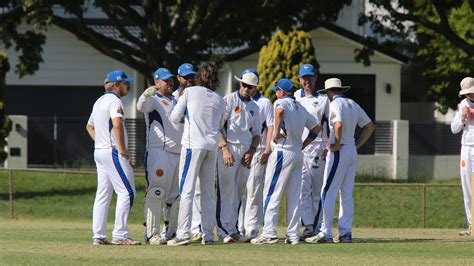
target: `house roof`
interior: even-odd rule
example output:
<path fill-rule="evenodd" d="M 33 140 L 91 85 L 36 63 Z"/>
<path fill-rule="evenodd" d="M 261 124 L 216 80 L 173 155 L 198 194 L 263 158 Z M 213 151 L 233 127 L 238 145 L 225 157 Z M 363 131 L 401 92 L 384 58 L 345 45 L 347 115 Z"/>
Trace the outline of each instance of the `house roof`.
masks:
<path fill-rule="evenodd" d="M 101 34 L 110 38 L 126 42 L 121 36 L 118 30 L 112 25 L 108 19 L 86 19 L 86 23 L 88 27 Z M 356 43 L 360 45 L 364 45 L 364 37 L 331 23 L 322 23 L 319 27 L 313 29 L 323 28 L 343 38 Z M 249 46 L 243 46 L 243 47 L 235 49 L 225 55 L 225 61 L 235 61 L 252 54 L 260 51 L 261 46 L 247 47 Z M 384 48 L 382 45 L 376 44 L 376 46 L 372 48 L 377 52 L 399 62 L 399 63 L 404 64 L 408 63 L 409 59 L 408 57 L 395 51 Z M 126 25 L 125 27 L 134 37 L 140 38 L 141 29 L 137 26 L 131 25 Z"/>

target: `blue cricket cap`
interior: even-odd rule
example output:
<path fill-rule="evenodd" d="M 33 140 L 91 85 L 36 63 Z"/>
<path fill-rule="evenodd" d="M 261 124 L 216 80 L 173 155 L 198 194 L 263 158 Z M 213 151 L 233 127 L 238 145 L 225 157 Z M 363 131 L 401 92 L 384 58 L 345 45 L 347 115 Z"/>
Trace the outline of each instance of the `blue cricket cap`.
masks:
<path fill-rule="evenodd" d="M 299 76 L 302 77 L 306 75 L 309 75 L 314 76 L 316 73 L 314 66 L 311 64 L 304 64 L 300 66 L 299 72 Z"/>
<path fill-rule="evenodd" d="M 134 78 L 129 78 L 125 73 L 123 70 L 116 70 L 109 72 L 107 75 L 107 82 L 123 82 L 121 81 L 129 82 L 134 81 Z"/>
<path fill-rule="evenodd" d="M 286 78 L 281 78 L 276 84 L 276 85 L 271 87 L 271 90 L 276 90 L 280 89 L 286 92 L 292 92 L 294 87 L 294 85 L 292 81 Z"/>
<path fill-rule="evenodd" d="M 180 65 L 178 69 L 178 75 L 184 77 L 190 75 L 196 75 L 196 70 L 195 66 L 189 63 L 185 63 L 181 65 Z"/>
<path fill-rule="evenodd" d="M 174 76 L 167 68 L 160 68 L 154 72 L 154 80 L 165 80 L 171 77 L 175 77 Z"/>
<path fill-rule="evenodd" d="M 252 73 L 256 75 L 257 77 L 258 78 L 259 78 L 259 74 L 258 73 L 255 69 L 251 68 L 250 69 L 246 69 L 241 72 L 241 79 L 244 75 L 244 74 L 248 73 Z"/>

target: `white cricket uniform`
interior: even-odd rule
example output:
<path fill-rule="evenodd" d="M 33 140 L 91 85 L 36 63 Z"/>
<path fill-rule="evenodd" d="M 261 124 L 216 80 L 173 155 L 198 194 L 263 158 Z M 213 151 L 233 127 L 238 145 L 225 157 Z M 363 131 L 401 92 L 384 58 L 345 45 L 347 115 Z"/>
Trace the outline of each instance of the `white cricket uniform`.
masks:
<path fill-rule="evenodd" d="M 136 194 L 135 189 L 133 170 L 128 160 L 118 153 L 116 137 L 113 132 L 113 127 L 112 120 L 119 117 L 125 119 L 123 111 L 123 106 L 120 97 L 112 92 L 107 92 L 95 102 L 88 124 L 94 127 L 95 133 L 95 145 L 94 158 L 96 163 L 98 183 L 97 188 L 93 211 L 93 238 L 106 238 L 106 230 L 108 210 L 114 191 L 117 193 L 117 199 L 114 229 L 112 233 L 112 237 L 119 240 L 129 238 L 128 225 L 128 217 Z M 126 146 L 128 141 L 127 134 L 124 124 L 122 124 Z"/>
<path fill-rule="evenodd" d="M 313 225 L 316 230 L 319 230 L 321 218 L 321 191 L 323 183 L 324 167 L 324 151 L 326 147 L 328 136 L 329 98 L 325 95 L 316 92 L 311 95 L 305 95 L 304 89 L 302 88 L 295 92 L 295 98 L 302 106 L 322 124 L 322 129 L 314 141 L 306 147 L 303 151 L 304 158 L 302 172 L 302 221 L 304 225 Z M 305 129 L 303 136 L 303 141 L 308 136 L 309 130 Z"/>
<path fill-rule="evenodd" d="M 183 129 L 183 123 L 174 123 L 169 120 L 169 116 L 177 102 L 174 96 L 166 97 L 157 92 L 155 95 L 147 97 L 141 95 L 137 103 L 137 110 L 144 113 L 146 125 L 146 144 L 145 163 L 147 188 L 155 187 L 159 188 L 163 193 L 163 204 L 160 209 L 165 206 L 171 206 L 179 196 L 179 179 L 178 175 L 179 167 L 179 157 L 181 149 L 181 140 Z M 171 229 L 162 236 L 169 239 L 175 233 L 176 223 L 176 219 L 170 219 L 173 224 L 168 225 L 170 217 L 164 217 L 165 225 Z M 152 230 L 153 234 L 160 232 L 160 213 L 157 213 L 156 220 L 158 221 Z"/>
<path fill-rule="evenodd" d="M 265 175 L 264 194 L 264 223 L 262 236 L 268 238 L 277 238 L 278 213 L 283 192 L 286 191 L 287 199 L 287 236 L 291 241 L 295 241 L 299 240 L 299 230 L 301 223 L 301 176 L 303 159 L 302 146 L 302 136 L 304 128 L 312 129 L 318 125 L 319 121 L 311 115 L 292 97 L 287 97 L 277 100 L 274 104 L 276 112 L 279 108 L 284 110 L 283 119 L 281 130 L 286 136 L 286 138 L 279 139 L 277 143 L 272 143 L 272 154 L 270 155 Z"/>
<path fill-rule="evenodd" d="M 201 218 L 200 197 L 200 190 L 199 177 L 196 181 L 195 190 L 195 195 L 193 201 L 193 206 L 192 223 L 191 230 L 193 235 L 198 233 L 202 233 L 201 226 Z M 181 88 L 179 88 L 173 92 L 172 95 L 177 99 L 179 99 L 179 92 Z"/>
<path fill-rule="evenodd" d="M 459 109 L 455 114 L 454 119 L 451 124 L 451 129 L 454 134 L 456 134 L 462 131 L 460 162 L 460 172 L 462 188 L 464 200 L 464 205 L 467 222 L 469 228 L 472 224 L 471 217 L 471 209 L 472 181 L 471 176 L 474 169 L 474 102 L 473 102 L 466 98 L 460 102 Z M 461 114 L 459 110 L 468 106 L 473 112 L 468 115 L 468 117 L 464 123 L 461 120 Z"/>
<path fill-rule="evenodd" d="M 242 204 L 242 198 L 246 190 L 246 186 L 249 175 L 249 169 L 240 163 L 245 153 L 249 150 L 253 136 L 260 136 L 261 124 L 259 116 L 259 107 L 252 99 L 244 100 L 238 90 L 224 97 L 226 108 L 224 129 L 229 150 L 233 156 L 234 162 L 232 167 L 224 166 L 223 153 L 220 149 L 218 153 L 217 172 L 217 205 L 216 214 L 218 231 L 217 231 L 219 238 L 222 239 L 226 236 L 238 233 L 238 227 L 237 229 L 239 210 L 244 214 L 245 204 Z M 227 200 L 222 200 L 223 194 Z"/>
<path fill-rule="evenodd" d="M 202 227 L 204 240 L 213 240 L 213 229 L 215 222 L 215 203 L 213 197 L 215 173 L 220 130 L 222 127 L 225 108 L 225 104 L 222 98 L 218 94 L 207 88 L 200 86 L 194 86 L 186 89 L 174 109 L 170 115 L 170 120 L 177 124 L 185 116 L 184 133 L 183 131 L 181 157 L 179 169 L 180 185 L 180 200 L 178 222 L 177 238 L 189 238 L 189 233 L 191 228 L 193 200 L 194 198 L 196 181 L 199 176 L 200 183 L 201 197 Z"/>
<path fill-rule="evenodd" d="M 258 235 L 259 227 L 260 224 L 263 205 L 263 185 L 265 169 L 266 165 L 262 165 L 260 162 L 261 157 L 266 147 L 267 137 L 267 128 L 274 125 L 274 116 L 273 105 L 269 99 L 257 92 L 257 94 L 252 97 L 259 108 L 259 116 L 262 123 L 261 130 L 261 138 L 256 152 L 253 157 L 251 165 L 249 177 L 247 183 L 245 215 L 240 215 L 242 212 L 239 213 L 239 231 L 244 232 L 245 230 L 246 235 Z M 242 228 L 242 220 L 244 220 L 244 225 Z"/>
<path fill-rule="evenodd" d="M 356 126 L 363 127 L 370 123 L 371 120 L 360 106 L 356 102 L 351 99 L 338 95 L 334 99 L 330 104 L 330 115 L 329 119 L 330 133 L 328 146 L 332 145 L 335 141 L 333 124 L 337 122 L 342 122 L 341 147 L 339 151 L 333 152 L 329 151 L 326 157 L 323 188 L 321 193 L 321 197 L 323 212 L 323 221 L 320 235 L 324 235 L 325 237 L 332 238 L 332 226 L 337 193 L 340 191 L 340 202 L 339 221 L 338 225 L 339 229 L 339 235 L 344 235 L 351 232 L 353 219 L 354 210 L 352 194 L 354 185 L 356 170 L 356 161 L 357 153 L 354 136 Z"/>

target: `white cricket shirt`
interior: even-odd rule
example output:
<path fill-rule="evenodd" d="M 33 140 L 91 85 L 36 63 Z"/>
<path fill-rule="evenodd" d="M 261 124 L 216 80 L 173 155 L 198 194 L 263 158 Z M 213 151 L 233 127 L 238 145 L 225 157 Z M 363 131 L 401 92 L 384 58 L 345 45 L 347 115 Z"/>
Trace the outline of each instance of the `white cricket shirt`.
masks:
<path fill-rule="evenodd" d="M 169 116 L 177 102 L 174 96 L 167 97 L 162 95 L 157 92 L 155 95 L 148 97 L 141 95 L 137 103 L 137 110 L 144 113 L 146 125 L 146 141 L 147 149 L 151 147 L 157 147 L 169 152 L 176 153 L 181 153 L 181 138 L 182 138 L 184 123 L 174 123 L 170 121 Z"/>
<path fill-rule="evenodd" d="M 330 113 L 329 122 L 330 130 L 329 145 L 330 145 L 335 143 L 334 128 L 334 123 L 341 122 L 342 126 L 341 145 L 355 145 L 355 140 L 354 135 L 356 126 L 363 127 L 372 121 L 371 120 L 363 109 L 353 100 L 340 95 L 338 95 L 330 104 Z"/>
<path fill-rule="evenodd" d="M 461 144 L 468 146 L 474 146 L 474 102 L 470 101 L 469 99 L 465 98 L 460 103 L 458 109 L 455 114 L 455 116 L 451 124 L 451 129 L 454 134 L 458 133 L 462 130 L 463 131 L 462 135 Z M 472 108 L 472 113 L 468 114 L 468 118 L 466 119 L 465 123 L 462 123 L 460 110 L 465 107 Z"/>
<path fill-rule="evenodd" d="M 277 144 L 273 143 L 273 150 L 277 148 L 289 150 L 296 152 L 301 151 L 303 142 L 302 139 L 303 132 L 305 127 L 310 130 L 317 126 L 319 122 L 315 117 L 308 113 L 308 111 L 292 97 L 285 97 L 285 98 L 276 100 L 274 104 L 275 114 L 278 108 L 284 110 L 282 126 L 280 132 L 287 136 L 286 138 L 282 138 L 278 140 Z"/>
<path fill-rule="evenodd" d="M 94 147 L 97 149 L 105 149 L 117 146 L 116 138 L 113 132 L 113 127 L 112 120 L 115 118 L 120 117 L 124 120 L 122 124 L 124 135 L 125 145 L 128 146 L 128 138 L 126 129 L 124 125 L 125 121 L 124 110 L 122 102 L 119 96 L 112 92 L 107 92 L 97 100 L 94 105 L 92 111 L 91 115 L 88 121 L 88 124 L 94 127 L 95 133 L 95 142 Z"/>
<path fill-rule="evenodd" d="M 219 141 L 219 136 L 223 123 L 223 117 L 225 109 L 225 104 L 221 96 L 210 89 L 200 86 L 187 87 L 177 104 L 170 115 L 170 120 L 174 123 L 179 123 L 184 116 L 184 130 L 181 142 L 184 148 L 211 150 L 217 149 Z"/>
<path fill-rule="evenodd" d="M 274 126 L 274 114 L 273 105 L 270 100 L 266 97 L 257 92 L 252 98 L 259 108 L 259 112 L 260 122 L 262 123 L 261 128 L 261 139 L 258 148 L 260 149 L 264 149 L 266 148 L 267 136 L 267 127 Z"/>
<path fill-rule="evenodd" d="M 252 139 L 253 137 L 261 134 L 261 124 L 259 114 L 259 107 L 251 98 L 248 100 L 244 100 L 238 91 L 237 91 L 224 97 L 224 101 L 226 105 L 224 131 L 226 135 L 227 143 L 247 145 L 247 146 L 251 145 Z"/>

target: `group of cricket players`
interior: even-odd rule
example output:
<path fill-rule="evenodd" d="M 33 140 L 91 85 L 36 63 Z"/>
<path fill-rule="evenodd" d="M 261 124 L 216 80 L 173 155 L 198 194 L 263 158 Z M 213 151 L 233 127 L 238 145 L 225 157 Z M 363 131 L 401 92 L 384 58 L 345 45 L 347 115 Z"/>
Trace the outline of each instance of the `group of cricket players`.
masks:
<path fill-rule="evenodd" d="M 176 246 L 199 242 L 204 245 L 220 242 L 225 243 L 249 242 L 253 244 L 273 244 L 278 242 L 277 227 L 282 198 L 286 195 L 286 244 L 313 243 L 352 242 L 352 228 L 354 209 L 352 194 L 355 180 L 357 150 L 370 138 L 375 126 L 364 110 L 354 101 L 344 96 L 350 86 L 343 86 L 340 79 L 331 78 L 324 81 L 324 88 L 316 90 L 317 72 L 312 64 L 301 64 L 298 74 L 300 89 L 290 79 L 282 78 L 271 88 L 277 98 L 274 103 L 260 93 L 259 75 L 255 69 L 245 69 L 236 79 L 239 83 L 239 89 L 223 97 L 214 92 L 219 87 L 218 70 L 213 64 L 205 63 L 198 70 L 191 64 L 185 63 L 178 68 L 176 76 L 164 67 L 154 71 L 154 85 L 144 90 L 137 103 L 137 110 L 144 114 L 146 125 L 146 144 L 145 165 L 147 186 L 144 204 L 144 240 L 146 244 Z M 129 162 L 124 110 L 121 98 L 126 95 L 133 80 L 119 69 L 107 74 L 104 84 L 106 92 L 96 102 L 86 128 L 95 143 L 94 156 L 97 168 L 98 185 L 93 212 L 93 245 L 135 245 L 141 243 L 130 238 L 127 219 L 136 195 L 133 170 Z M 115 222 L 111 242 L 106 237 L 107 214 L 114 190 L 117 195 Z M 333 237 L 332 229 L 337 194 L 340 198 L 338 226 L 338 237 Z M 354 133 L 357 126 L 363 129 L 359 138 L 355 141 Z M 175 91 L 175 78 L 180 85 Z"/>

